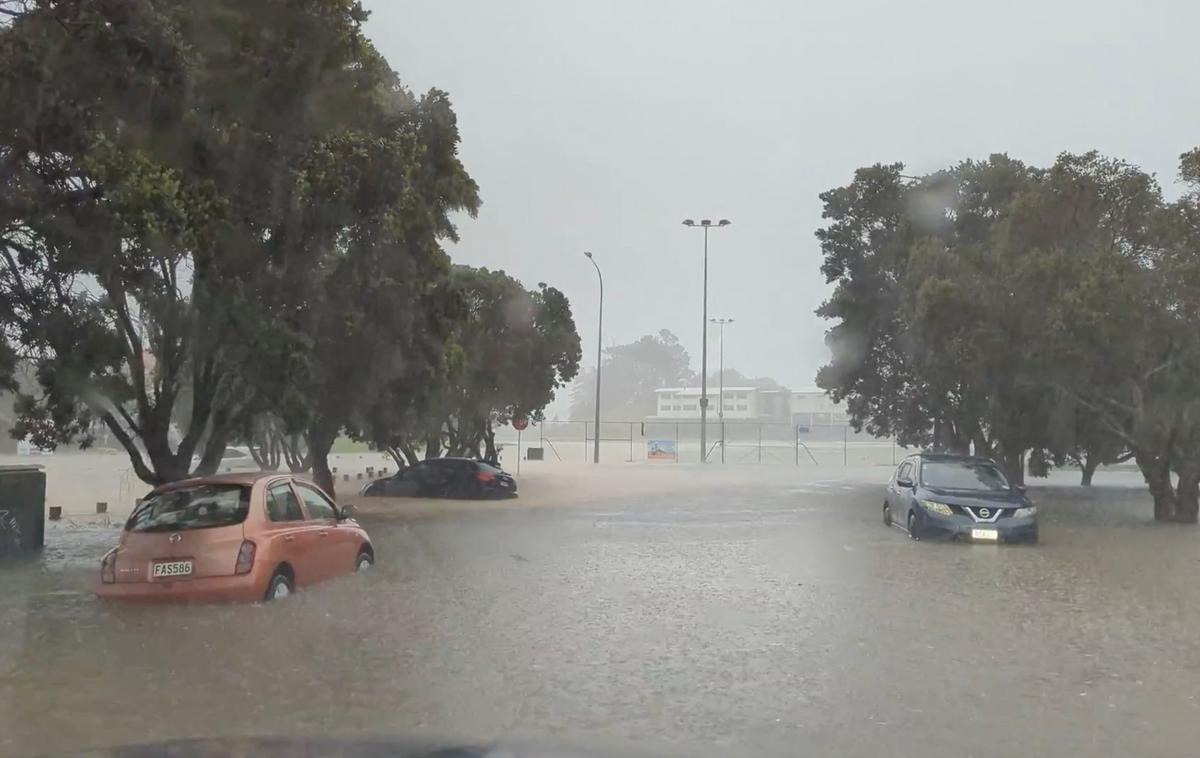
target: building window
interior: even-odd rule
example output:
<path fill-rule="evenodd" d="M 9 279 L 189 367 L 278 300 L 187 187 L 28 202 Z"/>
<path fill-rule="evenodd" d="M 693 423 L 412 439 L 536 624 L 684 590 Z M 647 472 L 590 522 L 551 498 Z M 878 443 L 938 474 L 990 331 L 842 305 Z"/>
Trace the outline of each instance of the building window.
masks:
<path fill-rule="evenodd" d="M 746 411 L 747 409 L 747 405 L 745 404 L 739 404 L 736 406 L 736 410 L 742 411 Z"/>
<path fill-rule="evenodd" d="M 731 411 L 735 409 L 733 404 L 725 404 L 724 406 L 724 410 L 729 411 Z"/>
<path fill-rule="evenodd" d="M 682 409 L 688 411 L 692 411 L 697 409 L 697 404 L 685 404 Z"/>

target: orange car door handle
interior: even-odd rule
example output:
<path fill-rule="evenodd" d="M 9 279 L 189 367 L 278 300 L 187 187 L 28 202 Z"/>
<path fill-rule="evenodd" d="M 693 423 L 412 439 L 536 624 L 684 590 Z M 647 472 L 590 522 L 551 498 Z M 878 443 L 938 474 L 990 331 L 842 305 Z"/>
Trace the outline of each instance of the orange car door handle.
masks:
<path fill-rule="evenodd" d="M 321 537 L 327 537 L 328 535 L 328 531 L 322 531 L 319 533 Z"/>
<path fill-rule="evenodd" d="M 291 535 L 289 535 L 284 537 L 284 541 L 289 542 L 290 542 L 294 541 L 295 537 Z"/>

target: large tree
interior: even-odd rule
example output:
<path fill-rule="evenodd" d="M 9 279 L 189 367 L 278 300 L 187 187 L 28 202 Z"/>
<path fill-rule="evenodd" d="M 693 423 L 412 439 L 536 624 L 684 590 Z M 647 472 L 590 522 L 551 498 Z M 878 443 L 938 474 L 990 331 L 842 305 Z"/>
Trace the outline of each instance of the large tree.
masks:
<path fill-rule="evenodd" d="M 691 380 L 693 375 L 688 354 L 675 335 L 665 328 L 655 335 L 646 335 L 631 343 L 605 348 L 602 368 L 601 401 L 603 412 L 607 417 L 624 420 L 638 419 L 655 413 L 657 408 L 655 390 L 666 387 L 677 386 Z M 572 388 L 569 415 L 572 420 L 592 420 L 595 410 L 596 374 L 593 366 L 582 374 Z"/>
<path fill-rule="evenodd" d="M 1033 179 L 1033 171 L 999 154 L 984 162 L 968 162 L 922 178 L 904 177 L 900 163 L 857 170 L 852 184 L 822 194 L 827 225 L 816 233 L 825 255 L 822 271 L 836 288 L 817 314 L 837 321 L 826 336 L 833 360 L 819 371 L 817 381 L 836 400 L 845 402 L 853 426 L 878 435 L 895 435 L 902 444 L 992 454 L 998 443 L 999 420 L 1013 405 L 992 406 L 994 376 L 987 370 L 1006 329 L 994 321 L 997 292 L 979 288 L 980 279 L 1003 266 L 994 247 L 1010 199 Z M 1012 457 L 1012 471 L 1019 470 L 1019 454 Z"/>
<path fill-rule="evenodd" d="M 1093 241 L 1091 265 L 1060 301 L 1065 391 L 1091 410 L 1107 432 L 1117 435 L 1132 453 L 1152 495 L 1156 520 L 1195 523 L 1200 503 L 1200 189 L 1188 155 L 1183 156 L 1180 174 L 1190 189 L 1177 203 L 1162 205 L 1152 178 L 1125 163 L 1095 158 L 1062 167 L 1073 193 L 1090 186 L 1097 197 L 1102 198 L 1098 238 Z"/>
<path fill-rule="evenodd" d="M 1015 482 L 1023 479 L 1025 454 L 1033 449 L 1039 471 L 1052 460 L 1080 460 L 1087 481 L 1098 464 L 1132 456 L 1142 470 L 1155 502 L 1156 519 L 1195 522 L 1200 480 L 1200 286 L 1200 191 L 1193 189 L 1175 204 L 1165 205 L 1153 177 L 1124 162 L 1089 153 L 1061 155 L 1050 169 L 1033 169 L 1002 156 L 960 164 L 944 172 L 904 182 L 898 166 L 861 169 L 850 186 L 824 194 L 828 225 L 817 233 L 826 254 L 825 271 L 836 290 L 819 312 L 838 321 L 828 336 L 834 358 L 817 379 L 837 399 L 846 399 L 853 423 L 875 433 L 895 433 L 904 441 L 996 457 Z M 1182 176 L 1194 184 L 1199 160 L 1194 152 L 1184 157 Z"/>
<path fill-rule="evenodd" d="M 344 396 L 387 374 L 371 365 L 353 375 L 343 347 L 371 343 L 384 351 L 404 347 L 406 321 L 448 265 L 435 240 L 454 234 L 447 213 L 476 207 L 475 188 L 456 160 L 457 130 L 444 94 L 412 98 L 361 32 L 366 13 L 350 0 L 216 0 L 205 4 L 158 0 L 63 0 L 23 5 L 0 31 L 0 98 L 13 106 L 0 113 L 0 308 L 6 340 L 34 365 L 41 391 L 20 398 L 17 430 L 45 445 L 76 438 L 86 444 L 97 417 L 128 450 L 137 475 L 150 483 L 178 478 L 193 469 L 213 470 L 228 437 L 268 412 L 308 434 L 313 459 L 322 458 L 347 413 Z"/>
<path fill-rule="evenodd" d="M 579 338 L 567 298 L 562 292 L 541 282 L 536 290 L 528 290 L 504 272 L 465 266 L 453 266 L 446 293 L 455 299 L 446 303 L 449 329 L 441 361 L 423 361 L 420 372 L 394 384 L 378 400 L 387 407 L 374 409 L 357 434 L 377 448 L 389 450 L 399 461 L 402 456 L 410 462 L 443 454 L 496 457 L 495 429 L 519 416 L 538 421 L 558 390 L 577 375 L 581 354 Z"/>
<path fill-rule="evenodd" d="M 454 311 L 443 281 L 449 274 L 449 260 L 438 244 L 442 238 L 457 239 L 450 215 L 454 210 L 474 213 L 478 206 L 477 188 L 457 157 L 459 138 L 455 117 L 445 94 L 434 90 L 418 100 L 397 86 L 386 93 L 388 107 L 362 128 L 325 143 L 304 167 L 312 199 L 303 238 L 320 240 L 325 245 L 314 260 L 284 274 L 290 296 L 282 321 L 290 326 L 303 350 L 297 354 L 287 390 L 277 396 L 283 405 L 276 411 L 293 428 L 303 428 L 315 481 L 332 493 L 334 484 L 327 460 L 336 437 L 374 404 L 374 397 L 411 375 L 423 373 L 426 357 L 439 351 Z"/>

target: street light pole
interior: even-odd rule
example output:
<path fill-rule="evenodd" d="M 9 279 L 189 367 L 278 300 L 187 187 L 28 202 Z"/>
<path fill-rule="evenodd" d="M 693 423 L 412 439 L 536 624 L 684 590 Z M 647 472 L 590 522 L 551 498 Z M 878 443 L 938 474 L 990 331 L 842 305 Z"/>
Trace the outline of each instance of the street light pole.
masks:
<path fill-rule="evenodd" d="M 701 463 L 707 463 L 707 443 L 706 428 L 708 399 L 707 394 L 707 329 L 708 325 L 707 308 L 708 254 L 708 231 L 715 224 L 709 219 L 703 219 L 698 223 L 691 219 L 685 219 L 682 224 L 689 227 L 700 226 L 704 231 L 703 290 L 703 307 L 702 311 L 703 325 L 702 348 L 702 392 L 700 401 L 701 421 L 700 439 L 701 455 Z M 720 219 L 714 226 L 719 227 L 727 227 L 731 222 L 727 219 Z"/>
<path fill-rule="evenodd" d="M 726 324 L 734 323 L 732 318 L 714 318 L 709 321 L 719 326 L 719 352 L 720 356 L 719 361 L 720 366 L 719 385 L 719 398 L 718 402 L 720 429 L 721 429 L 721 463 L 725 464 L 725 450 L 726 446 L 725 433 L 725 428 L 723 419 L 724 399 L 724 388 L 723 384 L 724 374 L 723 345 L 723 329 Z"/>
<path fill-rule="evenodd" d="M 602 342 L 603 294 L 603 280 L 601 271 L 591 252 L 585 252 L 584 255 L 589 259 L 596 270 L 599 281 L 598 341 L 597 348 L 596 385 L 595 414 L 595 432 L 593 454 L 593 463 L 598 465 L 600 453 L 600 423 Z"/>

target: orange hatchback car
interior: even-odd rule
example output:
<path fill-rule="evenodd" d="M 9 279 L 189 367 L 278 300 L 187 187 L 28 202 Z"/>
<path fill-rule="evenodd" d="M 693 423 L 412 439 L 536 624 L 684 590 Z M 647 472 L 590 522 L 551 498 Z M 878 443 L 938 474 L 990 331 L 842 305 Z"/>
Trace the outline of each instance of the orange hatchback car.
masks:
<path fill-rule="evenodd" d="M 299 588 L 336 576 L 361 571 L 374 565 L 373 545 L 365 530 L 352 518 L 349 508 L 340 508 L 314 484 L 295 476 L 268 472 L 220 475 L 186 480 L 162 486 L 151 492 L 131 514 L 117 546 L 103 557 L 98 593 L 101 597 L 132 600 L 247 601 L 281 599 Z"/>

